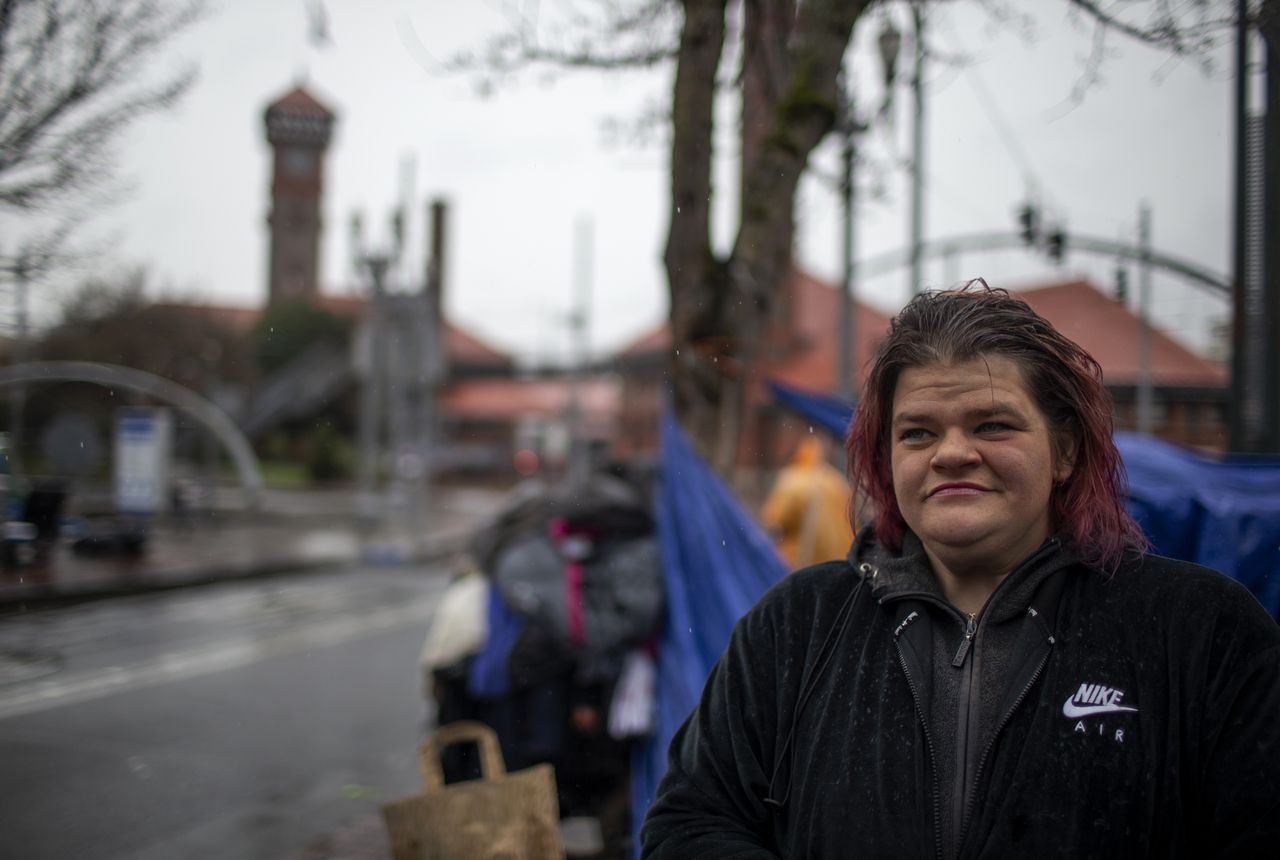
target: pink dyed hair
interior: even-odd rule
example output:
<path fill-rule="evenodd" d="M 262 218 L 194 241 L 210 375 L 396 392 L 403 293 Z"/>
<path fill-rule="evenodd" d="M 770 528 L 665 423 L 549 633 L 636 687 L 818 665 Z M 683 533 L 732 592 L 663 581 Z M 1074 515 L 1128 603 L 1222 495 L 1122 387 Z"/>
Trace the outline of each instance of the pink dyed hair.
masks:
<path fill-rule="evenodd" d="M 1049 423 L 1056 457 L 1064 457 L 1071 448 L 1059 444 L 1064 434 L 1075 443 L 1072 475 L 1053 490 L 1051 501 L 1052 528 L 1064 533 L 1070 548 L 1086 565 L 1113 572 L 1127 550 L 1146 551 L 1150 544 L 1124 505 L 1125 475 L 1114 440 L 1110 398 L 1102 382 L 1102 369 L 1091 355 L 1056 330 L 1024 302 L 978 278 L 957 289 L 922 293 L 909 302 L 892 322 L 887 336 L 879 345 L 846 444 L 851 482 L 871 506 L 878 541 L 897 551 L 907 527 L 894 494 L 890 466 L 888 428 L 897 379 L 905 368 L 966 361 L 985 356 L 1002 356 L 1018 364 L 1026 388 Z"/>

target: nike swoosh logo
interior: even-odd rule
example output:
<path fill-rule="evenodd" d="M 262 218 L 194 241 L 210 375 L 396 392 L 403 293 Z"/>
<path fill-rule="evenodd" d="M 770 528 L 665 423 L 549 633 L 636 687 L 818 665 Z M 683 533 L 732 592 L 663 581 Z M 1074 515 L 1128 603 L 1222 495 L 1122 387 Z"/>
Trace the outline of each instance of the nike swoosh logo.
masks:
<path fill-rule="evenodd" d="M 1062 713 L 1066 717 L 1074 719 L 1088 716 L 1111 713 L 1126 712 L 1137 712 L 1138 708 L 1118 705 L 1105 704 L 1078 706 L 1069 698 L 1063 705 Z"/>

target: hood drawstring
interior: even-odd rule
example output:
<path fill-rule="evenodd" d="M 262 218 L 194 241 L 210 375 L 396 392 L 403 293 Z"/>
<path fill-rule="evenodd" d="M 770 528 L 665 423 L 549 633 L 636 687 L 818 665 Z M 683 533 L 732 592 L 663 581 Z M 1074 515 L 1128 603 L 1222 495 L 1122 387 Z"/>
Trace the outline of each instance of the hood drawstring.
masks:
<path fill-rule="evenodd" d="M 835 650 L 834 646 L 850 623 L 853 608 L 868 576 L 874 577 L 878 571 L 864 562 L 859 568 L 862 574 L 851 593 L 845 600 L 837 614 L 836 619 L 821 647 L 816 665 L 803 680 L 789 731 L 782 747 L 776 756 L 767 795 L 762 802 L 780 812 L 788 801 L 791 789 L 791 767 L 794 759 L 793 742 L 798 724 L 809 699 L 825 672 Z M 784 759 L 786 764 L 786 783 L 780 798 L 776 798 L 775 786 L 782 770 Z"/>

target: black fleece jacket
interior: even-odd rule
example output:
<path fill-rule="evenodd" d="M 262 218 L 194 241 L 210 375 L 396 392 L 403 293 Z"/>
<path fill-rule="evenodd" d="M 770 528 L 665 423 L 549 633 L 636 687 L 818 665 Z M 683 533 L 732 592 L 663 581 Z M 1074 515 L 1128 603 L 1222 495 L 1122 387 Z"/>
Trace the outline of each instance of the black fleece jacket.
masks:
<path fill-rule="evenodd" d="M 936 739 L 935 682 L 935 640 L 938 617 L 926 594 L 876 585 L 882 571 L 911 562 L 910 553 L 889 554 L 864 534 L 849 562 L 827 563 L 792 575 L 775 587 L 740 621 L 705 687 L 701 703 L 673 739 L 668 770 L 642 830 L 642 857 L 829 858 L 843 857 L 974 858 L 1033 857 L 1273 857 L 1280 846 L 1280 629 L 1245 589 L 1215 571 L 1155 556 L 1131 560 L 1111 577 L 1085 567 L 1056 545 L 1042 548 L 1017 576 L 1035 586 L 1008 630 L 1003 669 L 973 701 L 978 727 L 963 738 Z M 955 815 L 943 812 L 960 783 L 968 786 Z M 940 748 L 956 757 L 950 766 L 938 766 Z"/>

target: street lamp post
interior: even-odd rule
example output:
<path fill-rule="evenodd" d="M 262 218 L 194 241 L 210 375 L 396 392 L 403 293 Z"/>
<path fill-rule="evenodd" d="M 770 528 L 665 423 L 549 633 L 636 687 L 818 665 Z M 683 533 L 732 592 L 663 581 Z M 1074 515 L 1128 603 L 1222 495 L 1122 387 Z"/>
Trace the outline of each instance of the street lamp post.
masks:
<path fill-rule="evenodd" d="M 371 290 L 366 337 L 368 364 L 362 386 L 359 431 L 360 454 L 358 480 L 357 514 L 367 527 L 386 517 L 388 505 L 385 498 L 378 492 L 383 433 L 393 392 L 389 391 L 387 381 L 389 340 L 386 329 L 386 278 L 388 271 L 398 258 L 401 250 L 401 230 L 395 230 L 396 240 L 389 248 L 371 248 L 364 244 L 361 218 L 358 214 L 352 217 L 351 230 L 355 266 L 367 275 Z"/>
<path fill-rule="evenodd" d="M 1154 404 L 1151 362 L 1151 303 L 1152 297 L 1151 244 L 1151 208 L 1144 200 L 1139 209 L 1139 243 L 1141 251 L 1141 259 L 1139 269 L 1139 317 L 1140 321 L 1139 344 L 1139 379 L 1137 391 L 1137 428 L 1140 433 L 1150 435 L 1154 428 Z"/>
<path fill-rule="evenodd" d="M 868 128 L 859 117 L 854 94 L 847 80 L 842 77 L 838 107 L 837 130 L 841 136 L 841 156 L 842 170 L 840 186 L 842 210 L 841 256 L 843 271 L 837 338 L 839 349 L 837 392 L 846 400 L 853 401 L 857 395 L 856 366 L 857 349 L 856 254 L 856 184 L 857 136 Z M 885 97 L 880 114 L 887 114 L 892 103 L 892 94 L 897 71 L 897 60 L 902 40 L 901 34 L 886 16 L 876 40 L 882 67 Z"/>

